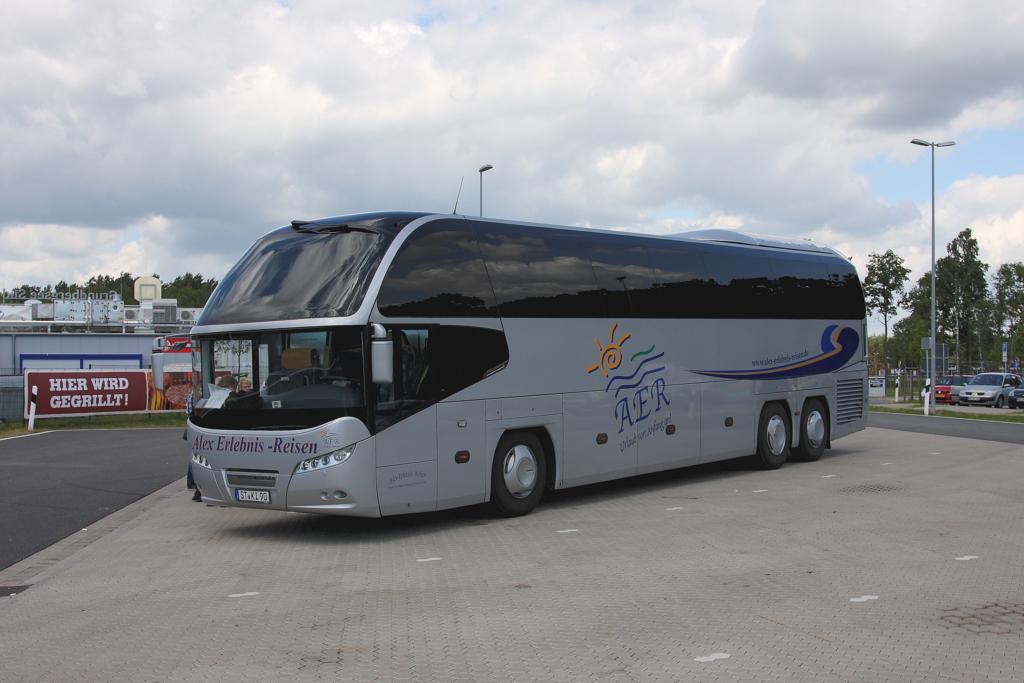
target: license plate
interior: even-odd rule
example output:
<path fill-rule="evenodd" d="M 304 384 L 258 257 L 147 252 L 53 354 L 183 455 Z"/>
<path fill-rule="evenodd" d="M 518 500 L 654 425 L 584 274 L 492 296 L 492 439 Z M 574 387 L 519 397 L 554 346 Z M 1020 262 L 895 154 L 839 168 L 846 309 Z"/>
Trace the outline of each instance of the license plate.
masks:
<path fill-rule="evenodd" d="M 265 490 L 235 489 L 235 495 L 236 501 L 241 502 L 267 504 L 271 503 L 270 491 Z"/>
<path fill-rule="evenodd" d="M 979 397 L 966 397 L 966 400 L 971 401 L 979 401 L 982 399 Z"/>

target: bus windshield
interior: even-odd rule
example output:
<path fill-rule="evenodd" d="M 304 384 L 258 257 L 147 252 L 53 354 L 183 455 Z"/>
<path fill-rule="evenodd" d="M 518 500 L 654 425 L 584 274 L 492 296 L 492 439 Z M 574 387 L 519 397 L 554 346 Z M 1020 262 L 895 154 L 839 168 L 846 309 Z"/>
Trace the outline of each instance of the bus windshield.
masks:
<path fill-rule="evenodd" d="M 283 228 L 272 232 L 257 241 L 229 272 L 211 296 L 199 320 L 198 325 L 229 324 L 278 320 L 292 320 L 319 317 L 341 317 L 353 314 L 361 304 L 370 281 L 393 238 L 391 233 L 366 229 L 319 232 Z"/>
<path fill-rule="evenodd" d="M 335 328 L 234 334 L 196 337 L 193 343 L 193 422 L 200 426 L 228 428 L 271 429 L 298 428 L 319 425 L 341 416 L 353 416 L 366 421 L 362 329 L 354 326 Z"/>

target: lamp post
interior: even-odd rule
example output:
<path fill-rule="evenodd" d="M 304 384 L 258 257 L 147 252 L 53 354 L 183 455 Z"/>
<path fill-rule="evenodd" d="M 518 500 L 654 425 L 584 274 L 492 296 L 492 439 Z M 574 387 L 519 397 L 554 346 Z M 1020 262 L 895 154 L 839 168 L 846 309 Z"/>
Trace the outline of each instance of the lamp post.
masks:
<path fill-rule="evenodd" d="M 479 185 L 479 214 L 482 218 L 483 210 L 483 198 L 482 181 L 483 173 L 493 168 L 492 164 L 485 164 L 479 168 L 479 176 L 480 180 Z"/>
<path fill-rule="evenodd" d="M 935 260 L 935 147 L 947 147 L 955 145 L 955 141 L 937 142 L 930 142 L 915 138 L 910 141 L 916 145 L 930 147 L 931 151 L 931 212 L 932 216 L 931 225 L 931 315 L 930 324 L 931 330 L 929 368 L 929 376 L 930 384 L 925 399 L 924 411 L 927 416 L 933 400 L 936 381 L 936 351 L 937 347 L 936 336 L 936 283 Z"/>

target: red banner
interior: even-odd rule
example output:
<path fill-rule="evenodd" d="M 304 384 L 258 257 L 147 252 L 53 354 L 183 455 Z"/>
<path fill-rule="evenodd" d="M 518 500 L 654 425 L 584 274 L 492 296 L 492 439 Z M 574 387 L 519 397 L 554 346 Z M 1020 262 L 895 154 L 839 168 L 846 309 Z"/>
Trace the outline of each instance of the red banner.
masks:
<path fill-rule="evenodd" d="M 142 412 L 147 410 L 149 395 L 148 371 L 144 370 L 26 370 L 25 375 L 25 417 L 28 418 L 35 387 L 36 418 L 121 413 Z"/>

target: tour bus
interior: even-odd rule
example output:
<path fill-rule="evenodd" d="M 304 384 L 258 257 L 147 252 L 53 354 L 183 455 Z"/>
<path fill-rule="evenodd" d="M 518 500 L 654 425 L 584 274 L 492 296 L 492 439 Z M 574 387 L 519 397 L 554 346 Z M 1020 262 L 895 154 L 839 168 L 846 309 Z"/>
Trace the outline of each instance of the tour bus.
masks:
<path fill-rule="evenodd" d="M 192 330 L 193 405 L 187 426 L 192 470 L 205 502 L 219 505 L 368 517 L 429 511 L 487 502 L 504 516 L 529 513 L 546 491 L 744 456 L 765 468 L 778 468 L 788 459 L 815 460 L 836 439 L 866 427 L 865 304 L 855 268 L 835 250 L 801 240 L 773 239 L 732 231 L 708 230 L 667 237 L 437 214 L 390 211 L 293 222 L 258 239 L 224 278 Z"/>

